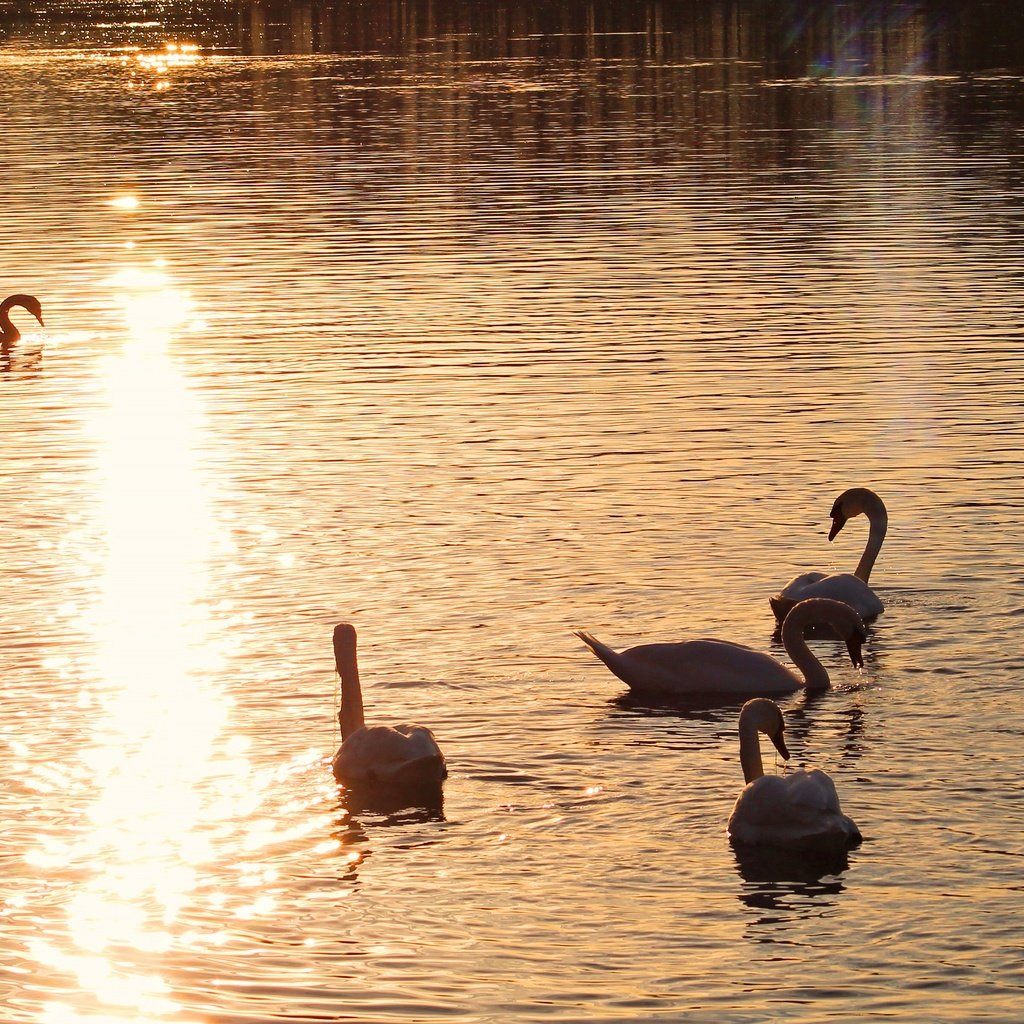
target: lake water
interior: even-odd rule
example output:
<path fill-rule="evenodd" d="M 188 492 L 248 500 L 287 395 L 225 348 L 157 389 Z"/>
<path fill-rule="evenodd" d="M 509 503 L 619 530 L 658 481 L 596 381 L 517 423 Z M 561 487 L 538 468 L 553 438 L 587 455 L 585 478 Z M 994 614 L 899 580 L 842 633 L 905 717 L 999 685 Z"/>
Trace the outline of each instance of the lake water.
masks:
<path fill-rule="evenodd" d="M 1024 593 L 1021 385 L 1024 380 L 1024 29 L 1015 4 L 366 4 L 6 6 L 2 19 L 4 208 L 0 289 L 40 296 L 46 328 L 15 309 L 24 337 L 0 367 L 3 743 L 0 1022 L 540 1021 L 1020 1021 L 1024 1004 L 1021 931 L 1024 806 L 1021 772 Z M 783 700 L 793 761 L 825 767 L 866 840 L 841 863 L 739 858 L 724 827 L 741 782 L 735 707 L 659 706 L 634 700 L 570 633 L 584 626 L 612 645 L 716 635 L 784 656 L 766 598 L 799 570 L 854 567 L 867 535 L 862 517 L 826 542 L 831 501 L 848 485 L 871 485 L 888 504 L 891 528 L 871 581 L 886 603 L 857 672 L 836 640 L 816 642 L 834 688 Z M 356 623 L 369 718 L 429 723 L 450 760 L 442 809 L 359 810 L 334 783 L 328 764 L 338 742 L 331 627 Z"/>

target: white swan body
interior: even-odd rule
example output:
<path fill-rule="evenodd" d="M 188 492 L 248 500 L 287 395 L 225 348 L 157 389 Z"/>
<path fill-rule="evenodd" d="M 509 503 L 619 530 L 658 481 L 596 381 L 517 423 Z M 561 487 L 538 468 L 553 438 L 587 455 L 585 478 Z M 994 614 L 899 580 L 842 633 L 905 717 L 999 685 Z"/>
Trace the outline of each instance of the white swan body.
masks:
<path fill-rule="evenodd" d="M 739 795 L 728 822 L 728 834 L 733 841 L 753 845 L 764 845 L 808 852 L 835 850 L 859 841 L 861 836 L 856 824 L 842 812 L 834 783 L 828 775 L 819 769 L 800 769 L 781 776 L 764 776 L 759 744 L 759 732 L 768 735 L 782 756 L 788 760 L 789 754 L 784 741 L 784 721 L 780 710 L 774 702 L 765 698 L 759 698 L 745 703 L 739 717 L 740 755 L 746 785 Z"/>
<path fill-rule="evenodd" d="M 852 488 L 845 491 L 835 500 L 831 512 L 832 523 L 828 540 L 833 540 L 849 519 L 864 513 L 869 519 L 869 534 L 863 554 L 854 573 L 840 573 L 808 572 L 794 578 L 777 594 L 769 599 L 776 618 L 782 622 L 791 608 L 800 601 L 813 597 L 827 597 L 846 603 L 865 619 L 873 619 L 884 610 L 884 605 L 869 585 L 870 574 L 885 537 L 887 529 L 887 509 L 876 493 L 867 488 Z"/>
<path fill-rule="evenodd" d="M 827 671 L 807 646 L 803 631 L 810 624 L 825 624 L 835 629 L 846 642 L 852 663 L 858 667 L 862 665 L 861 646 L 866 637 L 864 623 L 852 609 L 837 601 L 822 598 L 800 602 L 788 615 L 782 629 L 782 641 L 787 652 L 801 673 L 801 677 L 769 655 L 735 643 L 713 639 L 642 645 L 617 653 L 585 631 L 574 632 L 611 671 L 634 691 L 668 694 L 725 694 L 788 693 L 805 686 L 809 689 L 825 689 L 831 684 Z"/>
<path fill-rule="evenodd" d="M 447 775 L 445 759 L 431 731 L 424 726 L 408 724 L 393 726 L 365 726 L 356 650 L 356 631 L 348 622 L 335 626 L 333 639 L 336 665 L 341 681 L 341 709 L 339 715 L 342 743 L 333 760 L 333 773 L 338 780 L 349 785 L 367 784 L 400 787 L 439 785 Z"/>

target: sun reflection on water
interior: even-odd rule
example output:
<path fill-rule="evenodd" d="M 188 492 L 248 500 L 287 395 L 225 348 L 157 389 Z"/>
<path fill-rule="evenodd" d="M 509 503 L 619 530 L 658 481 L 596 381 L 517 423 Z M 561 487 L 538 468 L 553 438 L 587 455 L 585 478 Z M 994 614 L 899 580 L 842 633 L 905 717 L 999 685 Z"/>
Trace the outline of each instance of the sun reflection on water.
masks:
<path fill-rule="evenodd" d="M 172 73 L 197 64 L 201 59 L 198 45 L 190 42 L 167 42 L 161 50 L 153 51 L 141 51 L 134 54 L 133 69 L 153 76 L 152 88 L 156 91 L 165 91 L 170 88 Z M 136 87 L 133 80 L 131 87 Z"/>
<path fill-rule="evenodd" d="M 99 514 L 107 547 L 94 626 L 99 651 L 94 699 L 102 711 L 91 742 L 80 754 L 80 781 L 96 793 L 73 844 L 56 841 L 38 848 L 29 858 L 39 868 L 59 870 L 75 863 L 88 874 L 67 903 L 67 941 L 64 947 L 51 936 L 37 940 L 31 951 L 38 963 L 74 977 L 86 1003 L 103 1005 L 100 1017 L 60 1002 L 50 1003 L 45 1021 L 165 1019 L 179 1010 L 165 981 L 151 970 L 124 968 L 134 957 L 164 953 L 175 943 L 175 926 L 202 883 L 202 866 L 214 857 L 218 815 L 229 815 L 241 794 L 252 799 L 252 781 L 242 742 L 225 738 L 231 701 L 215 684 L 218 656 L 208 611 L 208 563 L 216 535 L 210 492 L 198 465 L 202 427 L 201 411 L 168 353 L 168 341 L 190 321 L 191 302 L 160 270 L 134 268 L 120 272 L 108 282 L 122 309 L 127 335 L 123 350 L 102 367 L 105 399 L 93 424 L 99 457 Z"/>

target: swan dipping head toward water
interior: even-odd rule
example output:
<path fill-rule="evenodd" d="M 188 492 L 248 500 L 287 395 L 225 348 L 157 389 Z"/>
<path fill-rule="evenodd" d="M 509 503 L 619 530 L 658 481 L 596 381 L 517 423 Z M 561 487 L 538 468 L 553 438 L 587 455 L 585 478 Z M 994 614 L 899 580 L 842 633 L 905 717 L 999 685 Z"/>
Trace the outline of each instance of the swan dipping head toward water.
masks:
<path fill-rule="evenodd" d="M 36 318 L 40 325 L 44 327 L 41 305 L 40 301 L 32 295 L 18 293 L 7 297 L 0 305 L 0 344 L 7 346 L 12 345 L 20 339 L 21 333 L 11 320 L 10 315 L 11 308 L 18 306 L 24 308 Z"/>
<path fill-rule="evenodd" d="M 761 693 L 786 693 L 805 687 L 811 691 L 830 687 L 829 673 L 807 645 L 805 630 L 812 625 L 828 625 L 845 640 L 852 664 L 858 668 L 863 666 L 862 645 L 866 638 L 866 629 L 860 616 L 846 604 L 832 599 L 817 598 L 801 602 L 792 609 L 782 627 L 782 642 L 800 675 L 767 654 L 736 643 L 715 639 L 698 639 L 674 643 L 645 644 L 618 653 L 585 631 L 574 632 L 612 672 L 635 692 L 668 695 L 698 694 L 705 695 L 747 695 Z"/>
<path fill-rule="evenodd" d="M 865 487 L 855 487 L 846 490 L 835 499 L 830 514 L 832 522 L 828 536 L 829 541 L 834 540 L 849 520 L 863 514 L 869 520 L 869 534 L 859 562 L 853 573 L 827 573 L 814 570 L 793 578 L 780 592 L 769 599 L 773 612 L 780 624 L 798 601 L 813 597 L 827 597 L 842 601 L 854 608 L 863 619 L 873 619 L 884 610 L 884 605 L 869 585 L 870 575 L 887 532 L 888 517 L 885 505 L 875 492 Z"/>
<path fill-rule="evenodd" d="M 819 769 L 799 769 L 782 776 L 764 776 L 759 737 L 762 732 L 768 736 L 782 757 L 788 761 L 790 755 L 785 742 L 783 714 L 776 703 L 768 698 L 758 698 L 745 703 L 739 715 L 740 758 L 746 784 L 736 801 L 728 823 L 728 833 L 733 842 L 812 853 L 832 851 L 860 842 L 861 835 L 855 823 L 842 812 L 834 783 L 830 777 Z"/>
<path fill-rule="evenodd" d="M 333 772 L 338 781 L 350 786 L 368 785 L 403 789 L 438 786 L 447 775 L 445 759 L 431 731 L 422 725 L 367 726 L 364 721 L 363 702 L 358 669 L 356 631 L 350 623 L 341 623 L 334 628 L 333 643 L 337 670 L 341 681 L 341 707 L 338 718 L 343 741 L 333 760 Z"/>

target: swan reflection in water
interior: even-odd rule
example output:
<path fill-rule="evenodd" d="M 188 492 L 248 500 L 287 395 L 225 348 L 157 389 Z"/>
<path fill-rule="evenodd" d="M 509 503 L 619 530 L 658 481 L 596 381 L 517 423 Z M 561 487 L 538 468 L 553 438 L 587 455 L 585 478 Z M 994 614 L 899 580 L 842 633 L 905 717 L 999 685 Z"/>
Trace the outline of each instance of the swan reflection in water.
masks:
<path fill-rule="evenodd" d="M 344 788 L 342 795 L 342 806 L 351 815 L 375 815 L 375 824 L 387 826 L 423 823 L 429 821 L 445 821 L 443 788 L 436 784 L 407 787 L 397 790 L 392 787 L 353 784 Z"/>
<path fill-rule="evenodd" d="M 661 719 L 667 718 L 696 723 L 697 729 L 693 734 L 694 743 L 686 749 L 702 749 L 734 742 L 736 718 L 745 702 L 744 695 L 727 700 L 717 695 L 694 694 L 671 697 L 663 695 L 644 698 L 632 692 L 611 698 L 607 704 L 630 717 Z M 840 746 L 844 763 L 855 761 L 863 751 L 866 716 L 859 703 L 847 703 L 846 694 L 841 706 L 836 691 L 802 691 L 798 700 L 785 708 L 786 731 L 798 748 L 813 745 L 815 733 L 835 730 L 836 739 L 829 741 L 829 747 Z M 706 727 L 710 724 L 716 728 L 709 732 Z"/>
<path fill-rule="evenodd" d="M 743 883 L 737 895 L 739 902 L 753 910 L 764 912 L 751 926 L 779 926 L 813 916 L 821 916 L 835 906 L 847 887 L 840 876 L 850 867 L 846 850 L 824 854 L 804 854 L 765 847 L 734 847 L 735 865 Z M 775 933 L 767 933 L 757 941 L 776 941 Z"/>
<path fill-rule="evenodd" d="M 337 844 L 336 856 L 340 859 L 340 873 L 337 880 L 357 885 L 360 866 L 372 854 L 370 829 L 402 828 L 445 821 L 442 788 L 436 785 L 418 789 L 397 790 L 378 787 L 361 787 L 356 785 L 342 788 L 332 838 Z"/>

